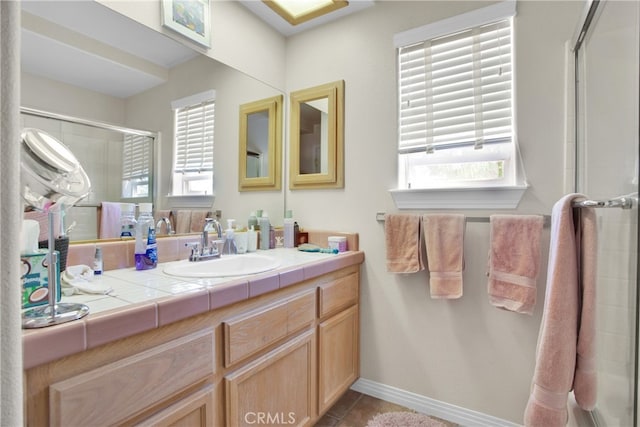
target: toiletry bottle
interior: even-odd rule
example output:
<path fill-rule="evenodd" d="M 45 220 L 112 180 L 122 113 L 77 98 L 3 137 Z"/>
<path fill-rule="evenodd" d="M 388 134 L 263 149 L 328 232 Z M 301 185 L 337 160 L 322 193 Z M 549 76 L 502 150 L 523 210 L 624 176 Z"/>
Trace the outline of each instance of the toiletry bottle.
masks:
<path fill-rule="evenodd" d="M 137 222 L 136 230 L 135 255 L 135 265 L 137 270 L 143 270 L 152 269 L 157 266 L 157 246 L 156 242 L 154 221 L 152 215 L 152 203 L 140 203 L 139 207 L 140 213 Z"/>
<path fill-rule="evenodd" d="M 269 228 L 269 249 L 275 249 L 276 245 L 275 231 L 274 227 L 270 225 Z"/>
<path fill-rule="evenodd" d="M 233 229 L 235 220 L 233 219 L 227 219 L 227 223 L 228 227 L 225 231 L 225 239 L 223 247 L 223 254 L 227 255 L 232 254 L 236 254 L 237 251 L 234 240 L 234 236 L 235 230 Z"/>
<path fill-rule="evenodd" d="M 268 250 L 270 245 L 269 243 L 270 239 L 269 236 L 270 224 L 267 211 L 263 213 L 259 220 L 260 232 L 260 250 Z"/>
<path fill-rule="evenodd" d="M 93 267 L 94 275 L 97 276 L 102 274 L 103 270 L 103 261 L 101 248 L 97 247 L 95 251 L 95 253 L 93 263 Z"/>
<path fill-rule="evenodd" d="M 256 213 L 253 211 L 252 211 L 249 216 L 248 222 L 247 227 L 248 225 L 248 229 L 250 229 L 253 227 L 254 230 L 257 229 L 258 223 L 257 216 L 256 218 Z"/>
<path fill-rule="evenodd" d="M 247 232 L 247 252 L 255 252 L 257 249 L 257 233 L 254 228 L 254 226 L 251 226 Z"/>
<path fill-rule="evenodd" d="M 287 210 L 285 214 L 284 223 L 284 248 L 294 248 L 294 226 L 295 222 L 292 216 L 292 210 Z"/>
<path fill-rule="evenodd" d="M 294 222 L 294 227 L 293 225 L 294 232 L 293 230 L 294 238 L 294 247 L 298 247 L 299 243 L 299 227 L 297 222 Z"/>
<path fill-rule="evenodd" d="M 137 222 L 135 218 L 135 204 L 131 203 L 121 203 L 120 227 L 121 227 L 120 237 L 134 237 L 135 235 L 136 224 Z"/>

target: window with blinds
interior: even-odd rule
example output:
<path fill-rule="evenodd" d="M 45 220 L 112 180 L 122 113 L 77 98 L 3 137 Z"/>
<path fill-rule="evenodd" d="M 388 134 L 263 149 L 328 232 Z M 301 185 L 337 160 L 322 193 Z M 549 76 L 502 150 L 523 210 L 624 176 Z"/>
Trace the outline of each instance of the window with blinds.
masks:
<path fill-rule="evenodd" d="M 400 188 L 422 188 L 458 186 L 489 186 L 512 185 L 515 178 L 515 148 L 513 126 L 513 103 L 512 96 L 513 76 L 512 45 L 514 2 L 505 2 L 495 7 L 486 8 L 396 35 L 396 46 L 398 50 L 399 138 L 398 144 L 400 181 Z"/>
<path fill-rule="evenodd" d="M 174 128 L 175 144 L 173 175 L 173 195 L 212 195 L 213 189 L 214 157 L 213 158 L 214 137 L 215 99 L 208 99 L 195 104 L 174 108 L 175 118 Z"/>
<path fill-rule="evenodd" d="M 147 136 L 127 134 L 124 137 L 122 153 L 122 198 L 149 197 L 149 181 L 151 172 L 152 158 L 152 145 L 153 139 Z"/>

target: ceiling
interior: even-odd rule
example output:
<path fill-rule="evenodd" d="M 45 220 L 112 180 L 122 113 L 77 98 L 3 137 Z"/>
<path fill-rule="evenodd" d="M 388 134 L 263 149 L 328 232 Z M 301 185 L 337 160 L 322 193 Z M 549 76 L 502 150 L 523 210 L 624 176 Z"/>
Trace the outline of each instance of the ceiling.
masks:
<path fill-rule="evenodd" d="M 114 11 L 98 2 L 85 0 L 23 0 L 21 4 L 22 10 L 22 28 L 21 67 L 24 72 L 69 84 L 115 97 L 124 98 L 140 93 L 165 82 L 168 78 L 169 69 L 198 56 L 196 52 L 175 40 Z M 371 6 L 374 0 L 350 0 L 349 5 L 326 15 L 293 27 L 259 0 L 236 0 L 286 37 L 326 23 Z"/>
<path fill-rule="evenodd" d="M 373 5 L 375 0 L 350 0 L 347 6 L 306 22 L 293 26 L 267 6 L 261 0 L 237 0 L 244 6 L 272 27 L 285 36 L 290 36 L 327 23 L 353 13 L 358 12 Z"/>

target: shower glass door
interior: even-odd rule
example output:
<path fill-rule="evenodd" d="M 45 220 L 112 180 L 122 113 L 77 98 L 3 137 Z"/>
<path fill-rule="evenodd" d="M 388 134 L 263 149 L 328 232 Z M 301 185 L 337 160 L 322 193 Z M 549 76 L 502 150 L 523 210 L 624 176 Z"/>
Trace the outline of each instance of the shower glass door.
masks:
<path fill-rule="evenodd" d="M 592 414 L 599 426 L 637 426 L 637 353 L 638 331 L 637 325 L 638 241 L 638 207 L 637 203 L 639 143 L 639 37 L 640 1 L 589 1 L 590 13 L 586 15 L 586 28 L 576 51 L 576 190 L 590 198 L 605 200 L 628 194 L 634 199 L 633 209 L 596 209 L 599 224 L 597 310 L 598 398 L 596 409 Z"/>

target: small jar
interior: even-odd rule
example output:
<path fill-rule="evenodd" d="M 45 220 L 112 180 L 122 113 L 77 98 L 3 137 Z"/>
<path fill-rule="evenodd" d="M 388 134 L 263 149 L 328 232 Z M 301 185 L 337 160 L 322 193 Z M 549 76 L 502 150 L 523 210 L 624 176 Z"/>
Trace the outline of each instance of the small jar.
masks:
<path fill-rule="evenodd" d="M 343 236 L 329 236 L 328 239 L 328 245 L 330 249 L 336 249 L 340 252 L 345 252 L 347 249 L 347 238 Z"/>

